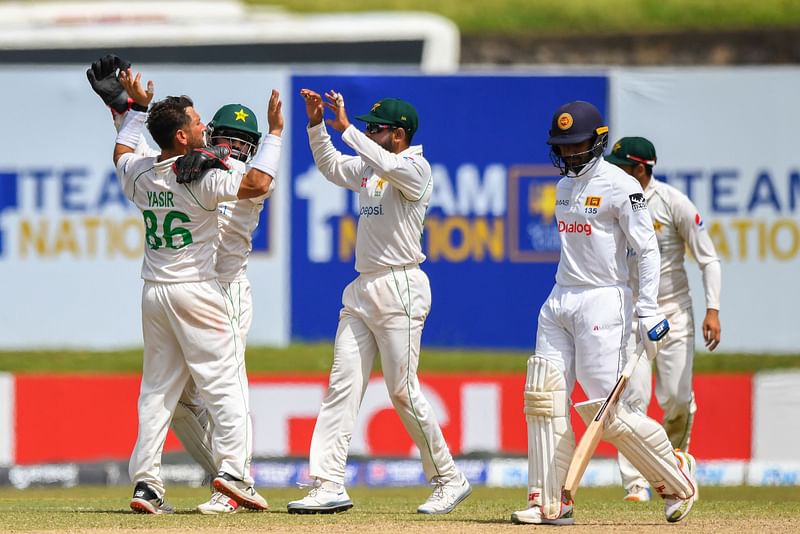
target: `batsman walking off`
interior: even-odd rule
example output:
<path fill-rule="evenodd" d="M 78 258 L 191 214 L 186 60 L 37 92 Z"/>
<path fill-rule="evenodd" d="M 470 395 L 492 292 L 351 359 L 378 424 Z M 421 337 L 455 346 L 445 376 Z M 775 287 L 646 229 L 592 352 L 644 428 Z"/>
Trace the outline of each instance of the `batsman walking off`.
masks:
<path fill-rule="evenodd" d="M 360 275 L 344 289 L 327 396 L 323 401 L 313 434 L 310 452 L 310 473 L 315 483 L 306 497 L 288 504 L 289 513 L 332 513 L 347 510 L 353 506 L 344 486 L 345 465 L 357 415 L 376 356 L 380 355 L 385 382 L 392 402 L 405 427 L 419 449 L 425 474 L 434 486 L 432 495 L 416 510 L 420 513 L 447 514 L 472 492 L 470 484 L 454 463 L 432 408 L 423 395 L 417 376 L 422 329 L 431 305 L 431 296 L 428 278 L 418 265 L 425 260 L 420 243 L 425 215 L 433 187 L 431 167 L 422 154 L 422 147 L 409 144 L 418 127 L 417 109 L 403 100 L 387 98 L 375 103 L 369 113 L 355 118 L 367 123 L 366 133 L 359 131 L 348 120 L 342 95 L 332 91 L 325 95 L 327 102 L 317 93 L 303 88 L 300 92 L 307 106 L 309 141 L 317 167 L 329 181 L 359 194 L 360 210 L 357 233 L 355 266 Z M 324 107 L 334 112 L 335 118 L 327 122 L 358 155 L 348 157 L 335 150 L 323 120 Z"/>
<path fill-rule="evenodd" d="M 694 335 L 695 327 L 687 274 L 684 264 L 687 247 L 701 269 L 706 303 L 706 313 L 701 326 L 705 345 L 711 352 L 719 345 L 721 331 L 719 317 L 721 282 L 721 265 L 712 241 L 697 208 L 687 196 L 667 183 L 654 179 L 652 174 L 656 161 L 656 150 L 651 141 L 642 137 L 624 137 L 614 144 L 611 154 L 605 159 L 635 178 L 642 186 L 654 226 L 661 254 L 660 281 L 658 292 L 658 311 L 667 317 L 670 324 L 669 337 L 659 348 L 655 361 L 656 371 L 656 398 L 664 412 L 663 425 L 673 447 L 688 452 L 694 416 L 697 409 L 692 388 L 692 373 L 695 339 Z M 651 397 L 651 361 L 642 359 L 636 367 L 630 381 L 626 400 L 632 406 L 646 413 Z M 618 456 L 626 501 L 649 501 L 651 496 L 648 482 L 623 454 Z M 630 281 L 635 296 L 638 292 L 638 280 L 634 270 Z M 634 252 L 628 258 L 629 264 L 637 260 Z M 629 351 L 636 350 L 635 343 L 629 343 Z"/>
<path fill-rule="evenodd" d="M 527 508 L 511 514 L 514 523 L 566 525 L 574 523 L 573 504 L 562 492 L 575 445 L 570 419 L 570 396 L 577 379 L 590 400 L 576 405 L 576 410 L 588 425 L 615 384 L 624 365 L 633 309 L 626 257 L 627 243 L 637 252 L 640 290 L 635 307 L 638 325 L 649 358 L 655 357 L 657 333 L 669 329 L 665 317 L 656 312 L 660 261 L 657 241 L 641 185 L 617 167 L 602 159 L 609 134 L 599 110 L 588 102 L 576 101 L 561 106 L 553 115 L 548 142 L 554 164 L 563 176 L 557 184 L 555 214 L 561 246 L 556 283 L 539 312 L 535 354 L 528 359 L 524 404 L 528 434 L 529 487 Z M 664 499 L 666 520 L 674 523 L 689 514 L 694 500 L 694 459 L 687 453 L 673 451 L 664 429 L 655 421 L 620 401 L 603 432 L 603 437 L 624 453 Z"/>

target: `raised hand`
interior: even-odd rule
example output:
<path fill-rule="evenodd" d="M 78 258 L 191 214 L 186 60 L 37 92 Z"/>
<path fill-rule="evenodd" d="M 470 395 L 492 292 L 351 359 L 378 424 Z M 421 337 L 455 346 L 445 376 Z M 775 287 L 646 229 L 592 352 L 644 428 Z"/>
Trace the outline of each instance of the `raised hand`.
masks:
<path fill-rule="evenodd" d="M 323 119 L 323 112 L 324 110 L 322 98 L 318 93 L 308 89 L 301 89 L 300 94 L 305 99 L 306 108 L 306 112 L 309 119 L 310 126 L 315 126 L 321 123 Z"/>
<path fill-rule="evenodd" d="M 118 70 L 121 72 L 130 68 L 130 62 L 119 57 L 113 54 L 108 54 L 93 62 L 90 67 L 86 72 L 90 84 L 95 93 L 115 112 L 119 114 L 125 113 L 129 107 L 129 100 L 128 95 L 118 78 Z"/>
<path fill-rule="evenodd" d="M 277 90 L 273 89 L 268 103 L 267 116 L 269 128 L 269 133 L 272 135 L 281 136 L 284 126 L 284 118 L 282 112 L 282 103 L 279 92 Z"/>
<path fill-rule="evenodd" d="M 344 99 L 341 93 L 339 93 L 333 90 L 331 90 L 325 94 L 327 101 L 323 105 L 334 113 L 335 118 L 331 120 L 327 120 L 326 123 L 338 131 L 343 132 L 351 124 L 347 116 L 344 103 Z"/>
<path fill-rule="evenodd" d="M 119 80 L 122 86 L 134 102 L 140 106 L 147 108 L 152 100 L 154 95 L 154 84 L 152 80 L 148 81 L 146 89 L 141 86 L 141 73 L 138 73 L 134 76 L 131 69 L 128 69 L 120 71 Z"/>

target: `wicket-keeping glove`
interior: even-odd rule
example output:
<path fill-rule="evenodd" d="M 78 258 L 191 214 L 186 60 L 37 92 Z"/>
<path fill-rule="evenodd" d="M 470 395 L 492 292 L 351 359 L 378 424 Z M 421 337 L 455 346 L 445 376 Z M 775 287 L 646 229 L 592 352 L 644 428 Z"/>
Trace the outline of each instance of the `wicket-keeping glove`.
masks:
<path fill-rule="evenodd" d="M 87 77 L 92 88 L 113 111 L 119 114 L 125 113 L 130 108 L 130 101 L 127 93 L 122 86 L 118 79 L 118 71 L 127 69 L 131 66 L 130 62 L 112 54 L 108 54 L 93 62 L 87 72 Z"/>
<path fill-rule="evenodd" d="M 225 145 L 219 145 L 194 149 L 184 156 L 180 157 L 174 164 L 173 169 L 176 175 L 178 183 L 190 183 L 202 177 L 209 169 L 222 169 L 226 170 L 230 169 L 227 160 L 231 152 L 229 147 Z"/>
<path fill-rule="evenodd" d="M 653 360 L 657 355 L 660 343 L 659 342 L 666 336 L 669 331 L 670 327 L 666 317 L 662 314 L 658 314 L 654 316 L 644 317 L 639 317 L 638 324 L 640 337 L 649 360 Z"/>

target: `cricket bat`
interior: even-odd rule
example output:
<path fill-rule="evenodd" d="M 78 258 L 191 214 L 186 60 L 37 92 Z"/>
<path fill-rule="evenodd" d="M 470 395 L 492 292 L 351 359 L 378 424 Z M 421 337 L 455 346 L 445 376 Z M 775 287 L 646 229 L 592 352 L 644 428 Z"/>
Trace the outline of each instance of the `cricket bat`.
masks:
<path fill-rule="evenodd" d="M 603 429 L 610 412 L 613 410 L 625 389 L 629 379 L 643 351 L 637 350 L 636 355 L 627 362 L 620 375 L 615 385 L 599 409 L 593 420 L 589 424 L 574 452 L 567 473 L 564 489 L 565 497 L 570 500 L 574 500 L 579 484 L 588 464 L 596 449 L 603 433 Z"/>

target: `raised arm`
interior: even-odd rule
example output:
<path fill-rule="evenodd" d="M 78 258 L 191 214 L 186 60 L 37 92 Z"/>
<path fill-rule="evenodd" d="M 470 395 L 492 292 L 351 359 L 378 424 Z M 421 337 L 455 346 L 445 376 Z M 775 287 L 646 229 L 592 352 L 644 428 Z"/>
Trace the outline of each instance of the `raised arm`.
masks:
<path fill-rule="evenodd" d="M 137 73 L 134 77 L 130 68 L 119 72 L 119 82 L 133 101 L 133 105 L 122 125 L 118 133 L 113 155 L 115 166 L 124 154 L 135 152 L 141 135 L 142 127 L 146 118 L 146 113 L 142 110 L 146 110 L 152 100 L 154 93 L 154 85 L 152 81 L 148 81 L 146 90 L 141 85 L 141 73 Z"/>
<path fill-rule="evenodd" d="M 317 93 L 308 89 L 302 89 L 300 93 L 306 104 L 306 111 L 309 119 L 308 132 L 310 146 L 316 165 L 325 178 L 336 185 L 358 192 L 361 186 L 361 176 L 365 166 L 361 158 L 353 156 L 345 156 L 334 147 L 323 122 L 323 114 L 324 106 L 321 96 Z"/>

